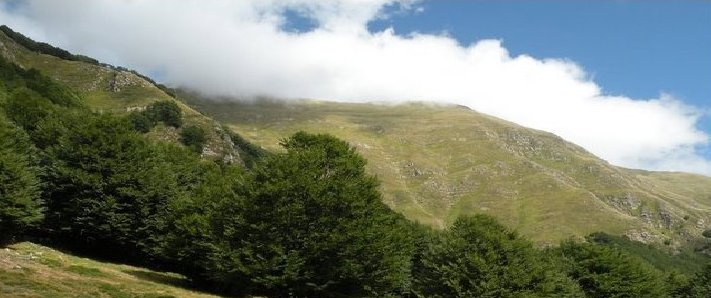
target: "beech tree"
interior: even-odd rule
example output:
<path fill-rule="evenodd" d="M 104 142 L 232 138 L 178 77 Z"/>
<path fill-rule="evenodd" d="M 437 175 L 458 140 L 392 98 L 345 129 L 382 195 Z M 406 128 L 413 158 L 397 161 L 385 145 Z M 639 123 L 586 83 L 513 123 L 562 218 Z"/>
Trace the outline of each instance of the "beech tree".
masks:
<path fill-rule="evenodd" d="M 235 290 L 275 296 L 380 296 L 404 292 L 409 286 L 410 259 L 413 249 L 409 228 L 404 219 L 390 210 L 381 200 L 376 179 L 364 172 L 365 161 L 345 142 L 328 135 L 316 135 L 300 132 L 281 142 L 287 152 L 269 157 L 266 161 L 256 166 L 249 194 L 242 204 L 222 206 L 223 214 L 219 216 L 222 244 L 214 258 L 216 278 L 221 284 L 244 288 Z"/>
<path fill-rule="evenodd" d="M 498 223 L 493 218 L 483 215 L 459 217 L 452 226 L 443 232 L 427 234 L 415 260 L 413 279 L 414 294 L 418 297 L 584 297 L 577 285 L 555 267 L 545 260 L 540 251 L 533 248 L 531 243 L 521 238 Z"/>
<path fill-rule="evenodd" d="M 0 114 L 0 245 L 11 240 L 26 229 L 36 224 L 41 220 L 43 215 L 40 200 L 39 181 L 37 177 L 37 171 L 30 159 L 33 149 L 28 138 L 24 132 L 7 121 L 4 117 Z"/>

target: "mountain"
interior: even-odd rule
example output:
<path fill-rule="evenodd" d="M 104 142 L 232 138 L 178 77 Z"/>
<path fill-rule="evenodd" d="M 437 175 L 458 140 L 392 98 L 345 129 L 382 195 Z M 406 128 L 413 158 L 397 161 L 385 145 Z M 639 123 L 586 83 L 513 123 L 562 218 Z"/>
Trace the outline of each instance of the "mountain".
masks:
<path fill-rule="evenodd" d="M 178 297 L 205 296 L 188 288 L 199 288 L 223 295 L 280 297 L 481 296 L 522 295 L 581 297 L 587 295 L 654 297 L 708 297 L 711 266 L 705 266 L 711 242 L 698 236 L 708 219 L 709 178 L 679 173 L 657 173 L 620 169 L 551 134 L 532 130 L 458 106 L 415 103 L 396 105 L 352 104 L 312 101 L 286 102 L 259 100 L 247 103 L 221 102 L 181 90 L 167 88 L 138 73 L 28 39 L 3 26 L 0 47 L 0 173 L 0 278 L 0 296 L 49 296 Z M 93 261 L 20 240 L 30 240 L 74 253 L 139 267 Z M 441 229 L 411 223 L 394 209 L 415 220 Z M 557 241 L 586 234 L 585 241 Z M 232 124 L 224 126 L 198 110 Z M 328 132 L 350 142 L 328 135 L 293 131 Z M 271 153 L 250 143 L 247 139 L 262 143 Z M 210 143 L 203 148 L 206 129 Z M 701 234 L 711 238 L 711 228 Z"/>
<path fill-rule="evenodd" d="M 232 136 L 215 121 L 201 114 L 173 97 L 170 90 L 135 71 L 100 63 L 91 58 L 72 54 L 46 44 L 35 42 L 3 25 L 0 29 L 0 56 L 26 69 L 33 68 L 80 93 L 86 104 L 94 110 L 109 113 L 125 113 L 143 110 L 152 103 L 160 101 L 172 101 L 179 105 L 183 113 L 183 120 L 187 126 L 192 125 L 200 127 L 206 132 L 207 141 L 202 153 L 205 157 L 225 160 L 238 163 L 242 162 L 239 155 L 240 148 L 236 148 L 232 141 Z M 179 143 L 179 131 L 171 127 L 159 125 L 149 133 L 152 138 Z"/>
<path fill-rule="evenodd" d="M 395 105 L 340 103 L 308 100 L 285 102 L 266 100 L 244 102 L 204 98 L 195 93 L 181 92 L 180 96 L 190 105 L 239 132 L 250 141 L 272 150 L 278 150 L 279 140 L 299 130 L 332 134 L 349 142 L 368 160 L 367 169 L 382 181 L 381 189 L 386 203 L 411 219 L 437 227 L 444 227 L 463 214 L 487 213 L 541 244 L 556 244 L 559 240 L 600 231 L 623 235 L 638 241 L 680 246 L 688 240 L 700 237 L 701 232 L 711 226 L 711 178 L 683 173 L 654 172 L 621 168 L 611 165 L 580 147 L 550 133 L 527 128 L 459 106 L 416 103 Z"/>
<path fill-rule="evenodd" d="M 436 227 L 444 227 L 463 214 L 487 213 L 541 244 L 557 244 L 559 240 L 600 231 L 627 236 L 636 240 L 679 247 L 686 241 L 698 238 L 702 231 L 711 227 L 711 178 L 683 173 L 665 173 L 625 169 L 613 166 L 579 147 L 549 133 L 530 129 L 459 106 L 435 105 L 415 103 L 397 105 L 355 104 L 314 101 L 284 102 L 269 100 L 239 102 L 229 99 L 209 99 L 185 90 L 177 93 L 134 71 L 101 63 L 85 56 L 75 55 L 49 45 L 35 42 L 3 26 L 0 31 L 0 55 L 24 68 L 33 68 L 79 91 L 89 108 L 106 113 L 126 113 L 144 108 L 154 102 L 169 101 L 177 103 L 183 111 L 185 124 L 202 127 L 207 133 L 208 142 L 202 152 L 203 157 L 243 163 L 245 151 L 254 150 L 238 136 L 223 128 L 223 124 L 266 149 L 278 150 L 278 141 L 299 130 L 329 133 L 348 141 L 369 161 L 368 170 L 382 181 L 383 200 L 391 207 L 411 219 Z M 148 134 L 151 138 L 179 143 L 179 130 L 160 124 Z"/>

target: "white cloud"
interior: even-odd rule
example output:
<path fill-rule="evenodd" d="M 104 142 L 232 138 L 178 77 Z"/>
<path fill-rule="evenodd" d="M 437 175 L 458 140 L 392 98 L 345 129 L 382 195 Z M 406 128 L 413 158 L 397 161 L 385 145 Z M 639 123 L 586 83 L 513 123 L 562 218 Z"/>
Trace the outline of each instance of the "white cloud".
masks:
<path fill-rule="evenodd" d="M 698 153 L 697 149 L 708 146 L 709 136 L 696 128 L 701 111 L 663 94 L 655 99 L 638 99 L 606 95 L 579 65 L 563 59 L 539 59 L 524 55 L 512 57 L 499 40 L 483 40 L 470 45 L 462 45 L 447 35 L 415 34 L 405 36 L 397 35 L 391 30 L 370 33 L 365 25 L 372 19 L 384 17 L 384 6 L 398 4 L 417 13 L 416 1 L 380 0 L 278 0 L 208 1 L 188 0 L 177 2 L 169 0 L 83 0 L 55 1 L 29 0 L 14 12 L 0 11 L 0 21 L 36 38 L 113 63 L 145 71 L 160 70 L 167 82 L 191 87 L 210 94 L 239 96 L 268 95 L 289 98 L 312 98 L 345 101 L 399 101 L 418 100 L 456 103 L 527 126 L 552 132 L 578 144 L 616 165 L 656 170 L 681 170 L 711 175 L 711 162 Z M 297 33 L 283 29 L 287 10 L 315 20 L 317 26 L 313 31 Z"/>

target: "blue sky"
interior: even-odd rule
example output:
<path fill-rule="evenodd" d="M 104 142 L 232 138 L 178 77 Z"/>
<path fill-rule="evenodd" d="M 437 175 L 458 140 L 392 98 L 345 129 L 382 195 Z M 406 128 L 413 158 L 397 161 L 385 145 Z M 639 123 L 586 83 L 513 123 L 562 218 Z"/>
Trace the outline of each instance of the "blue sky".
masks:
<path fill-rule="evenodd" d="M 207 94 L 239 98 L 266 95 L 285 99 L 304 98 L 354 102 L 375 101 L 381 102 L 428 101 L 457 104 L 529 127 L 552 132 L 617 165 L 652 170 L 686 171 L 711 175 L 711 118 L 696 119 L 697 114 L 681 107 L 680 103 L 711 111 L 711 1 L 470 1 L 422 0 L 409 7 L 413 0 L 242 0 L 238 1 L 168 0 L 73 0 L 57 1 L 35 0 L 1 0 L 0 21 L 37 40 L 48 42 L 66 49 L 157 76 L 164 83 L 193 89 Z"/>
<path fill-rule="evenodd" d="M 424 1 L 419 5 L 424 9 L 419 13 L 397 13 L 397 8 L 391 7 L 390 18 L 371 22 L 368 29 L 375 32 L 391 26 L 399 35 L 414 32 L 439 34 L 445 32 L 465 45 L 483 39 L 501 39 L 512 55 L 527 54 L 539 58 L 567 58 L 583 66 L 608 95 L 622 94 L 636 98 L 655 98 L 662 92 L 668 93 L 685 102 L 701 108 L 711 109 L 711 2 L 707 1 L 465 1 L 439 0 L 435 1 Z M 711 133 L 711 118 L 706 116 L 698 127 Z M 706 155 L 711 157 L 711 150 L 706 149 Z"/>

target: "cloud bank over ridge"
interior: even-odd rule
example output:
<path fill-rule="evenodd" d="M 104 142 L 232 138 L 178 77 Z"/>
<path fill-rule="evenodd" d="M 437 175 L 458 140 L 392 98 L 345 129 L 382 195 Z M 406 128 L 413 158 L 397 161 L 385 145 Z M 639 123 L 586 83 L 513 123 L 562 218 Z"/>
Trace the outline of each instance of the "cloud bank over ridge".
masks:
<path fill-rule="evenodd" d="M 689 106 L 667 94 L 660 94 L 658 98 L 642 99 L 608 95 L 590 77 L 581 66 L 564 59 L 541 59 L 525 55 L 511 56 L 500 40 L 483 40 L 465 46 L 446 35 L 419 34 L 397 35 L 391 29 L 375 32 L 368 31 L 367 24 L 374 19 L 386 17 L 384 8 L 396 6 L 403 10 L 417 10 L 417 2 L 402 0 L 275 0 L 211 1 L 189 0 L 177 2 L 169 0 L 79 0 L 57 1 L 27 0 L 0 7 L 0 21 L 36 39 L 44 41 L 115 64 L 125 65 L 148 73 L 159 73 L 165 82 L 192 88 L 208 94 L 242 97 L 265 95 L 286 98 L 309 98 L 352 102 L 375 101 L 399 102 L 417 100 L 460 104 L 526 126 L 552 132 L 585 148 L 615 165 L 653 170 L 685 171 L 711 175 L 711 161 L 698 152 L 709 146 L 709 135 L 697 128 L 699 119 L 708 112 Z M 314 23 L 313 29 L 301 33 L 289 27 L 289 15 L 297 15 Z"/>

